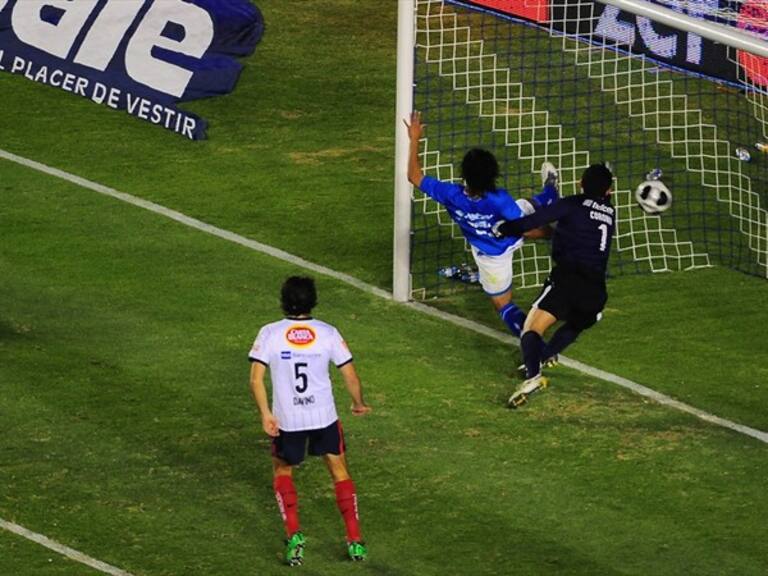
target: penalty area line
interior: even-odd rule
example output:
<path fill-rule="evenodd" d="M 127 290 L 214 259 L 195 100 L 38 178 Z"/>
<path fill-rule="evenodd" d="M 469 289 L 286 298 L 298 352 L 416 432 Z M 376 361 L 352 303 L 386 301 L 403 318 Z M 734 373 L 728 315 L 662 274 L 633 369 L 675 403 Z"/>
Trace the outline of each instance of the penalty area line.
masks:
<path fill-rule="evenodd" d="M 64 180 L 79 186 L 161 215 L 193 228 L 322 275 L 336 279 L 369 294 L 389 300 L 393 300 L 391 293 L 349 275 L 312 262 L 272 246 L 258 242 L 235 233 L 217 227 L 163 206 L 91 181 L 69 173 L 0 149 L 0 158 Z M 615 384 L 661 404 L 692 415 L 707 422 L 752 437 L 768 445 L 768 433 L 708 413 L 633 381 L 564 356 L 560 356 L 560 363 L 579 372 L 601 380 Z M 448 313 L 418 302 L 407 302 L 404 306 L 505 343 L 517 345 L 519 340 L 510 335 L 477 322 Z"/>
<path fill-rule="evenodd" d="M 132 574 L 121 569 L 91 557 L 85 554 L 17 524 L 5 520 L 0 517 L 0 528 L 32 541 L 72 560 L 90 567 L 100 572 L 114 576 L 133 576 Z"/>

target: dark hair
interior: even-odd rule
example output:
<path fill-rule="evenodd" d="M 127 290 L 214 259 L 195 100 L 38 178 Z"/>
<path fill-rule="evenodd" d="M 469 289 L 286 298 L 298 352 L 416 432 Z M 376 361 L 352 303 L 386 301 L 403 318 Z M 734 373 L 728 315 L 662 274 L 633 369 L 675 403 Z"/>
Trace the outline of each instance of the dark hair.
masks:
<path fill-rule="evenodd" d="M 305 277 L 291 276 L 284 283 L 281 290 L 281 306 L 285 314 L 289 316 L 294 316 L 310 314 L 312 310 L 317 304 L 317 295 L 314 280 L 309 277 Z"/>
<path fill-rule="evenodd" d="M 603 198 L 612 186 L 613 178 L 611 171 L 607 168 L 605 164 L 591 164 L 584 172 L 581 179 L 581 186 L 585 195 L 595 198 Z"/>
<path fill-rule="evenodd" d="M 473 148 L 466 153 L 462 161 L 461 168 L 461 173 L 462 177 L 466 183 L 467 188 L 471 193 L 482 196 L 487 191 L 494 191 L 496 188 L 496 180 L 499 175 L 499 166 L 497 161 L 493 154 L 486 150 L 478 148 Z"/>

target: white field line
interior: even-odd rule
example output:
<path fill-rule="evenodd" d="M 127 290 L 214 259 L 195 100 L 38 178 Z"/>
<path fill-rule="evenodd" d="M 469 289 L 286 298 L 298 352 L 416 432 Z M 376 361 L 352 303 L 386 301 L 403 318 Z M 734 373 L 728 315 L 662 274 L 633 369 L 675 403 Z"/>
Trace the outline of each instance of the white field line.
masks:
<path fill-rule="evenodd" d="M 29 530 L 17 524 L 4 520 L 0 518 L 0 528 L 9 531 L 52 550 L 72 560 L 91 567 L 100 572 L 114 576 L 134 576 L 128 572 L 88 556 L 76 550 L 55 541 L 41 534 Z"/>
<path fill-rule="evenodd" d="M 196 229 L 238 244 L 325 276 L 331 277 L 373 295 L 392 301 L 391 293 L 348 275 L 314 263 L 284 251 L 219 228 L 160 205 L 122 192 L 0 149 L 0 157 L 43 173 L 57 177 L 80 186 L 156 213 Z M 768 433 L 710 414 L 625 378 L 585 364 L 561 355 L 560 363 L 592 377 L 621 386 L 664 405 L 693 415 L 708 422 L 754 438 L 768 445 Z M 412 309 L 465 328 L 505 343 L 519 346 L 519 340 L 506 333 L 417 302 L 410 302 L 403 305 Z"/>

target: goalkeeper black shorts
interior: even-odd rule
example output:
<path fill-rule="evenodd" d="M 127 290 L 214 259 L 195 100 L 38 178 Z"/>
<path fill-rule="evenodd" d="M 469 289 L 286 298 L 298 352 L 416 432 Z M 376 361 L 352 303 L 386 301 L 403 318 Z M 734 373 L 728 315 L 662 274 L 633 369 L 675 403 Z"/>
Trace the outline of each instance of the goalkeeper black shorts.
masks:
<path fill-rule="evenodd" d="M 600 320 L 604 308 L 607 301 L 607 292 L 604 279 L 592 277 L 583 274 L 578 271 L 556 265 L 552 270 L 539 295 L 532 306 L 549 312 L 559 320 L 569 323 L 578 330 L 583 330 L 590 327 Z"/>

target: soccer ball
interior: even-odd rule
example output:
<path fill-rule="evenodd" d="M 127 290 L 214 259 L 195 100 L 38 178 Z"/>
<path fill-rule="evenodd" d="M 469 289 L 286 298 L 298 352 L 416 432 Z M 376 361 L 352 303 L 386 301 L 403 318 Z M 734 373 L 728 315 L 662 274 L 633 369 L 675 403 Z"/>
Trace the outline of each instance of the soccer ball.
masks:
<path fill-rule="evenodd" d="M 641 208 L 647 213 L 652 214 L 659 214 L 667 210 L 671 206 L 672 200 L 672 196 L 670 191 L 662 181 L 658 180 L 647 180 L 640 184 L 636 190 L 636 199 Z"/>

